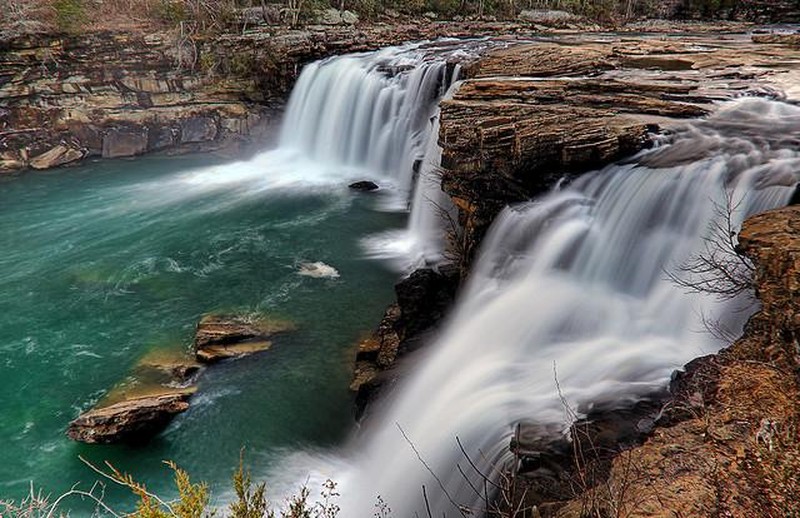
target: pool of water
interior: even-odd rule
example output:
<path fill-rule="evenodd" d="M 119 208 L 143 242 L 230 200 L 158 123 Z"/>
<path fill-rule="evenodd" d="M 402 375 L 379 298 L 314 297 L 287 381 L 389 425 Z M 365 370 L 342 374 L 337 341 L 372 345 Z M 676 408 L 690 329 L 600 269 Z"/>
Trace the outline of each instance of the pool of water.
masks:
<path fill-rule="evenodd" d="M 225 493 L 243 447 L 254 470 L 265 471 L 288 451 L 321 449 L 341 441 L 352 427 L 352 399 L 348 387 L 354 342 L 377 322 L 391 298 L 395 274 L 379 261 L 365 259 L 359 243 L 365 236 L 404 226 L 406 215 L 377 210 L 379 196 L 349 192 L 342 172 L 331 172 L 273 152 L 247 162 L 225 163 L 208 156 L 146 158 L 129 161 L 100 161 L 76 168 L 0 178 L 0 444 L 0 498 L 18 498 L 28 491 L 30 482 L 55 496 L 79 481 L 86 490 L 97 477 L 79 461 L 79 455 L 97 464 L 107 460 L 148 484 L 150 490 L 171 495 L 170 473 L 160 461 L 172 459 L 197 479 L 207 481 L 215 494 Z M 204 313 L 217 312 L 257 312 L 296 323 L 298 329 L 277 339 L 270 351 L 213 367 L 203 375 L 190 409 L 145 446 L 93 446 L 74 443 L 64 435 L 67 424 L 127 377 L 140 358 L 154 350 L 185 350 L 190 347 L 195 324 Z M 296 274 L 302 261 L 322 261 L 339 270 L 340 278 L 320 279 Z M 107 497 L 125 509 L 133 499 L 111 488 Z M 73 516 L 87 514 L 88 504 L 72 501 Z"/>

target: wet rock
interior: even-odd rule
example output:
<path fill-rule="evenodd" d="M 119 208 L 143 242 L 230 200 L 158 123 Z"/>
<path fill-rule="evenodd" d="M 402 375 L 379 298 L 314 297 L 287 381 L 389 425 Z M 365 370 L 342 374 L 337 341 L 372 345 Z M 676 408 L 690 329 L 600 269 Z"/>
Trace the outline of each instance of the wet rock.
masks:
<path fill-rule="evenodd" d="M 176 415 L 189 409 L 189 400 L 193 391 L 185 390 L 172 393 L 126 400 L 106 407 L 93 409 L 81 415 L 69 424 L 67 435 L 73 440 L 92 444 L 127 443 L 145 442 L 163 429 Z"/>
<path fill-rule="evenodd" d="M 693 360 L 673 379 L 670 398 L 645 444 L 619 453 L 612 459 L 605 482 L 562 504 L 556 516 L 563 518 L 579 516 L 586 501 L 609 501 L 602 488 L 626 486 L 625 494 L 617 497 L 615 505 L 633 510 L 633 516 L 663 516 L 665 512 L 678 516 L 708 516 L 720 513 L 730 516 L 788 516 L 795 510 L 800 494 L 800 487 L 792 483 L 776 483 L 775 480 L 792 480 L 800 448 L 795 438 L 794 426 L 800 419 L 800 381 L 797 376 L 800 363 L 797 353 L 800 318 L 800 208 L 793 206 L 756 215 L 745 221 L 739 239 L 741 249 L 755 264 L 755 285 L 761 308 L 748 322 L 742 337 L 720 353 Z"/>
<path fill-rule="evenodd" d="M 374 191 L 379 189 L 378 185 L 371 181 L 359 181 L 353 183 L 348 186 L 350 189 L 363 192 L 367 192 Z"/>
<path fill-rule="evenodd" d="M 361 418 L 370 402 L 389 385 L 396 381 L 397 375 L 393 370 L 399 357 L 420 347 L 431 337 L 426 335 L 439 323 L 453 303 L 459 282 L 459 270 L 453 265 L 445 265 L 436 270 L 428 268 L 416 270 L 395 285 L 397 302 L 389 306 L 376 330 L 358 343 L 355 369 L 350 388 L 356 395 L 356 417 Z"/>
<path fill-rule="evenodd" d="M 84 152 L 64 145 L 59 145 L 33 158 L 30 162 L 30 166 L 35 169 L 46 169 L 63 165 L 77 161 L 84 157 Z"/>
<path fill-rule="evenodd" d="M 294 325 L 288 322 L 268 319 L 263 317 L 258 317 L 235 315 L 207 315 L 198 323 L 194 343 L 194 349 L 197 360 L 203 363 L 214 363 L 222 360 L 244 356 L 256 353 L 270 348 L 272 344 L 270 340 L 274 335 L 295 329 Z"/>
<path fill-rule="evenodd" d="M 430 328 L 440 321 L 454 300 L 459 281 L 459 273 L 456 267 L 452 265 L 445 265 L 436 270 L 429 268 L 418 269 L 396 284 L 395 289 L 400 316 L 398 324 L 403 339 L 407 340 Z"/>

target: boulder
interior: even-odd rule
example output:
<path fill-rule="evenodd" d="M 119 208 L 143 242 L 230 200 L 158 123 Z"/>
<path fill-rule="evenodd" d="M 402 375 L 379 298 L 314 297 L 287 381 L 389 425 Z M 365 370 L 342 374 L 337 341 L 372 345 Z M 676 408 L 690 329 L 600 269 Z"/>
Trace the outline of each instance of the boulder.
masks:
<path fill-rule="evenodd" d="M 56 146 L 49 150 L 33 158 L 30 162 L 30 166 L 35 169 L 46 169 L 63 165 L 80 160 L 84 157 L 84 152 L 62 144 Z"/>
<path fill-rule="evenodd" d="M 328 8 L 330 9 L 320 10 L 317 14 L 318 22 L 323 25 L 339 25 L 343 23 L 341 12 L 334 8 Z"/>
<path fill-rule="evenodd" d="M 193 390 L 188 389 L 152 396 L 148 396 L 127 400 L 102 408 L 95 408 L 84 413 L 70 423 L 66 434 L 73 440 L 92 444 L 127 443 L 138 443 L 146 441 L 166 427 L 174 416 L 187 410 Z"/>
<path fill-rule="evenodd" d="M 364 192 L 369 192 L 374 191 L 379 189 L 378 185 L 371 181 L 359 181 L 351 184 L 348 187 L 353 190 Z"/>
<path fill-rule="evenodd" d="M 561 24 L 578 21 L 581 18 L 576 15 L 567 11 L 555 10 L 530 9 L 521 11 L 518 17 L 520 20 L 533 23 L 548 25 L 553 24 Z"/>
<path fill-rule="evenodd" d="M 358 14 L 348 10 L 346 10 L 341 13 L 341 18 L 343 23 L 347 25 L 355 25 L 359 20 Z"/>
<path fill-rule="evenodd" d="M 195 358 L 202 363 L 212 363 L 226 359 L 239 357 L 266 350 L 271 346 L 270 338 L 276 334 L 292 330 L 296 327 L 289 322 L 245 315 L 205 315 L 198 324 L 194 344 Z"/>

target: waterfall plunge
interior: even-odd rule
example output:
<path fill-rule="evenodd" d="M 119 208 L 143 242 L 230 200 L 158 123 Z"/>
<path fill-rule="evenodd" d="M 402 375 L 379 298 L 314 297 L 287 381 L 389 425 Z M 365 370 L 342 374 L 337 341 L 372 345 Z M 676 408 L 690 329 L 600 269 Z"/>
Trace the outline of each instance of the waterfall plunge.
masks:
<path fill-rule="evenodd" d="M 342 56 L 316 62 L 305 67 L 292 93 L 281 134 L 280 148 L 295 149 L 314 160 L 345 168 L 357 169 L 379 181 L 388 181 L 397 189 L 407 192 L 411 190 L 415 164 L 422 160 L 431 130 L 431 118 L 449 82 L 446 56 L 433 55 L 420 45 L 384 49 L 377 52 Z"/>
<path fill-rule="evenodd" d="M 461 68 L 457 63 L 448 66 L 448 60 L 465 59 L 464 42 L 456 47 L 454 41 L 442 41 L 437 43 L 388 48 L 377 52 L 342 56 L 312 63 L 304 69 L 292 94 L 281 134 L 280 147 L 285 150 L 295 150 L 312 160 L 351 171 L 393 188 L 397 193 L 389 207 L 405 210 L 411 201 L 411 214 L 408 230 L 401 232 L 391 232 L 367 238 L 364 244 L 372 257 L 396 260 L 405 270 L 421 264 L 440 262 L 444 248 L 442 210 L 451 210 L 450 201 L 441 191 L 436 173 L 442 155 L 438 143 L 438 102 L 450 92 Z M 471 52 L 478 51 L 488 43 L 473 40 L 467 44 Z"/>
<path fill-rule="evenodd" d="M 592 173 L 538 200 L 506 210 L 494 225 L 456 310 L 438 342 L 430 345 L 427 356 L 418 360 L 417 370 L 395 393 L 395 397 L 364 433 L 366 444 L 356 445 L 361 456 L 342 484 L 344 515 L 353 518 L 372 515 L 376 495 L 381 495 L 398 517 L 425 516 L 420 489 L 425 484 L 435 516 L 459 514 L 400 432 L 400 427 L 458 504 L 480 506 L 480 500 L 455 468 L 466 463 L 455 442 L 457 436 L 489 473 L 489 464 L 508 461 L 508 445 L 516 422 L 535 420 L 547 433 L 558 434 L 569 426 L 555 384 L 572 407 L 584 411 L 599 403 L 623 404 L 664 387 L 673 371 L 695 357 L 715 351 L 722 346 L 703 327 L 702 318 L 723 318 L 728 328 L 741 327 L 746 313 L 733 311 L 748 301 L 720 302 L 707 295 L 685 293 L 664 274 L 704 250 L 712 223 L 720 217 L 715 208 L 730 196 L 738 205 L 731 218 L 737 226 L 748 215 L 787 203 L 799 178 L 800 146 L 795 136 L 800 128 L 800 109 L 772 101 L 748 99 L 724 107 L 708 120 L 687 125 L 666 144 L 629 162 Z"/>

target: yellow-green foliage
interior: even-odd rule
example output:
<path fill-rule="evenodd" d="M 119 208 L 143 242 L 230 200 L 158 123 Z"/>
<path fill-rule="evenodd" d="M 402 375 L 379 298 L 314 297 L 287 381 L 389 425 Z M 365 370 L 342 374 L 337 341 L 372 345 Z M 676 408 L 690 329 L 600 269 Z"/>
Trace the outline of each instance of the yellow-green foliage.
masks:
<path fill-rule="evenodd" d="M 68 32 L 75 32 L 80 28 L 84 19 L 85 9 L 81 0 L 55 0 L 53 3 L 53 8 L 55 12 L 57 25 L 59 29 Z"/>
<path fill-rule="evenodd" d="M 229 505 L 230 518 L 274 518 L 274 513 L 271 509 L 265 494 L 266 492 L 266 485 L 262 483 L 253 486 L 251 478 L 250 472 L 245 470 L 243 461 L 240 457 L 240 463 L 238 468 L 234 475 L 233 480 L 236 499 Z"/>

